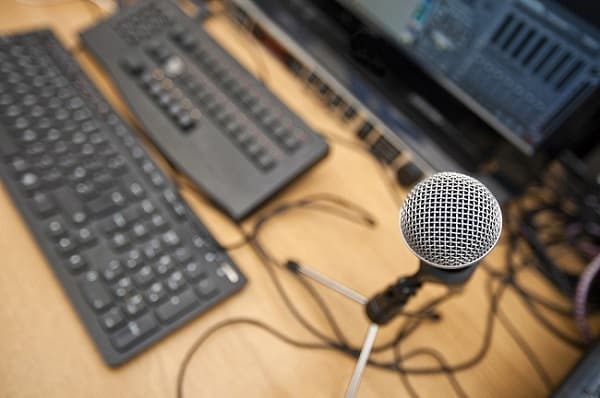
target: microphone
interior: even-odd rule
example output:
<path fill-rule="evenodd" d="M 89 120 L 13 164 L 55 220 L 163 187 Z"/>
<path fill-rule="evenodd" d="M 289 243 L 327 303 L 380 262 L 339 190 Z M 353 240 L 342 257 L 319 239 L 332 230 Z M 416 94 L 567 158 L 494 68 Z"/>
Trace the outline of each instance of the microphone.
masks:
<path fill-rule="evenodd" d="M 410 250 L 425 264 L 444 270 L 456 270 L 476 265 L 482 259 L 494 248 L 500 237 L 502 228 L 502 214 L 500 206 L 492 193 L 479 181 L 471 177 L 453 172 L 442 172 L 435 174 L 419 183 L 410 191 L 400 211 L 399 222 L 402 236 Z"/>
<path fill-rule="evenodd" d="M 369 319 L 376 324 L 384 324 L 391 320 L 417 291 L 423 282 L 439 283 L 451 286 L 460 286 L 468 280 L 478 264 L 495 246 L 500 238 L 502 227 L 502 214 L 500 206 L 493 194 L 479 181 L 469 176 L 453 172 L 441 172 L 433 175 L 417 184 L 408 194 L 400 211 L 399 218 L 400 229 L 404 240 L 410 250 L 420 261 L 419 271 L 411 276 L 400 278 L 396 283 L 368 301 L 366 309 Z"/>
<path fill-rule="evenodd" d="M 392 285 L 370 299 L 313 269 L 289 259 L 285 267 L 291 272 L 305 276 L 358 303 L 365 306 L 367 315 L 371 322 L 346 392 L 345 398 L 354 398 L 357 393 L 362 375 L 366 366 L 380 326 L 386 324 L 396 316 L 425 282 L 442 284 L 452 287 L 460 287 L 470 278 L 479 262 L 494 248 L 500 238 L 502 227 L 502 214 L 500 206 L 492 193 L 479 181 L 466 175 L 454 172 L 441 172 L 432 175 L 414 186 L 407 196 L 399 213 L 399 224 L 403 239 L 412 253 L 419 259 L 419 269 L 415 274 L 401 277 Z"/>

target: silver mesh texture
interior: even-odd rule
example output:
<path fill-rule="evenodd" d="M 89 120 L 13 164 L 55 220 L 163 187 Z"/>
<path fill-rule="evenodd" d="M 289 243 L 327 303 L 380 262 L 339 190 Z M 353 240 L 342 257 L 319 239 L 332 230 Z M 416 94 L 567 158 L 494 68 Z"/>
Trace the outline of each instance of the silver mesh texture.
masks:
<path fill-rule="evenodd" d="M 404 238 L 410 249 L 422 260 L 434 266 L 442 268 L 461 268 L 474 264 L 488 254 L 498 241 L 502 227 L 502 215 L 500 206 L 491 192 L 481 183 L 475 179 L 462 174 L 450 172 L 444 172 L 435 174 L 416 185 L 408 195 L 400 212 L 400 227 Z"/>

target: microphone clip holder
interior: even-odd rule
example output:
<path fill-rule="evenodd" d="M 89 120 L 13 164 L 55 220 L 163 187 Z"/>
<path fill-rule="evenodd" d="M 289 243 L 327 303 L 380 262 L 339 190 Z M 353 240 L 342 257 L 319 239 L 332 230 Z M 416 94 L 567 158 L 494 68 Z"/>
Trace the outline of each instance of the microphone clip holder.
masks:
<path fill-rule="evenodd" d="M 380 325 L 386 324 L 399 314 L 412 296 L 414 296 L 424 283 L 432 283 L 443 284 L 451 288 L 463 285 L 472 275 L 476 267 L 468 267 L 454 270 L 440 269 L 421 261 L 419 269 L 414 275 L 399 278 L 395 284 L 388 286 L 385 290 L 371 298 L 366 304 L 366 312 L 368 317 L 372 323 Z"/>
<path fill-rule="evenodd" d="M 421 280 L 415 276 L 402 277 L 394 284 L 387 287 L 386 289 L 369 300 L 366 305 L 366 312 L 368 317 L 372 323 L 380 325 L 386 324 L 396 317 L 412 296 L 414 296 L 422 285 Z"/>

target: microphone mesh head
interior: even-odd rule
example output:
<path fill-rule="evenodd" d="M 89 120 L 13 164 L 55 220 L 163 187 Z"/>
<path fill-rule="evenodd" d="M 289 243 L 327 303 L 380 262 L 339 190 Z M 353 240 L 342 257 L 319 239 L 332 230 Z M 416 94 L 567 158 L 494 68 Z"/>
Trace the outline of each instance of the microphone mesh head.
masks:
<path fill-rule="evenodd" d="M 500 206 L 491 192 L 481 183 L 475 179 L 462 174 L 451 172 L 442 172 L 433 175 L 417 184 L 408 195 L 400 212 L 400 227 L 406 243 L 416 256 L 427 263 L 436 267 L 448 269 L 458 269 L 472 265 L 487 255 L 495 245 L 500 237 L 502 226 L 502 215 Z"/>

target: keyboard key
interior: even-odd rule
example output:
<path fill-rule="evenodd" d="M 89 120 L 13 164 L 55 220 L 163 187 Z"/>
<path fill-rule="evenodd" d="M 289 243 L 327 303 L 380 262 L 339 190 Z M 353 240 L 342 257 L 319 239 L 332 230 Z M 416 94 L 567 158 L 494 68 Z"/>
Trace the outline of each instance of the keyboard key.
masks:
<path fill-rule="evenodd" d="M 206 273 L 203 267 L 200 266 L 197 262 L 193 261 L 191 261 L 186 264 L 184 268 L 184 274 L 187 279 L 191 281 L 195 281 L 206 276 Z"/>
<path fill-rule="evenodd" d="M 129 251 L 128 252 L 124 261 L 125 261 L 125 265 L 129 270 L 133 270 L 137 268 L 143 264 L 143 259 L 142 254 L 139 249 L 133 249 Z"/>
<path fill-rule="evenodd" d="M 112 226 L 115 226 L 113 230 L 118 229 L 123 229 L 127 226 L 128 222 L 127 218 L 125 217 L 124 213 L 120 212 L 118 212 L 113 214 L 111 218 L 112 224 Z"/>
<path fill-rule="evenodd" d="M 161 282 L 154 282 L 151 286 L 146 292 L 146 297 L 150 304 L 155 304 L 161 301 L 168 296 L 166 290 Z"/>
<path fill-rule="evenodd" d="M 118 281 L 114 287 L 114 292 L 117 297 L 122 298 L 127 296 L 134 288 L 132 281 L 130 277 L 123 277 Z"/>
<path fill-rule="evenodd" d="M 159 214 L 156 214 L 152 216 L 151 221 L 152 227 L 157 230 L 159 230 L 163 228 L 168 226 L 167 222 L 163 216 Z"/>
<path fill-rule="evenodd" d="M 300 142 L 295 136 L 291 135 L 284 139 L 283 144 L 285 148 L 289 151 L 293 151 L 296 149 L 300 146 Z"/>
<path fill-rule="evenodd" d="M 61 238 L 60 238 L 56 244 L 56 248 L 60 255 L 67 255 L 75 251 L 77 247 L 76 243 L 74 241 L 71 237 L 65 236 Z"/>
<path fill-rule="evenodd" d="M 0 144 L 0 151 L 1 157 L 7 157 L 18 154 L 20 151 L 20 149 L 12 139 L 7 135 L 3 135 Z"/>
<path fill-rule="evenodd" d="M 160 240 L 154 238 L 144 244 L 143 249 L 142 249 L 144 254 L 147 259 L 151 260 L 155 258 L 159 255 L 164 251 L 164 249 Z"/>
<path fill-rule="evenodd" d="M 89 245 L 94 243 L 96 238 L 95 237 L 94 233 L 88 228 L 85 227 L 78 230 L 77 230 L 76 234 L 76 238 L 79 244 L 82 245 Z"/>
<path fill-rule="evenodd" d="M 170 208 L 171 211 L 176 218 L 181 221 L 185 220 L 187 215 L 187 209 L 185 205 L 181 202 L 176 202 L 171 205 Z"/>
<path fill-rule="evenodd" d="M 141 339 L 152 332 L 158 325 L 157 321 L 151 313 L 148 313 L 133 321 L 128 322 L 126 327 L 118 331 L 112 336 L 111 341 L 114 346 L 117 350 L 124 350 L 130 346 L 136 341 Z"/>
<path fill-rule="evenodd" d="M 41 217 L 46 217 L 54 214 L 57 209 L 56 207 L 56 203 L 52 197 L 48 194 L 39 192 L 34 194 L 32 199 L 34 211 Z"/>
<path fill-rule="evenodd" d="M 22 188 L 26 191 L 32 191 L 40 187 L 40 180 L 37 174 L 29 172 L 22 175 L 20 181 Z"/>
<path fill-rule="evenodd" d="M 183 275 L 180 271 L 175 271 L 167 278 L 166 282 L 167 286 L 170 290 L 174 292 L 180 290 L 184 285 L 185 287 L 185 281 Z"/>
<path fill-rule="evenodd" d="M 183 315 L 191 309 L 198 301 L 191 289 L 187 289 L 178 295 L 171 296 L 166 302 L 162 304 L 156 309 L 156 313 L 160 321 L 167 322 L 179 317 Z"/>
<path fill-rule="evenodd" d="M 175 263 L 170 255 L 164 255 L 159 258 L 159 260 L 155 263 L 154 267 L 155 271 L 160 275 L 164 275 L 166 274 L 175 267 Z"/>
<path fill-rule="evenodd" d="M 161 238 L 165 245 L 169 247 L 172 247 L 177 246 L 181 243 L 181 239 L 178 234 L 174 231 L 173 230 L 169 230 L 162 234 Z"/>
<path fill-rule="evenodd" d="M 147 265 L 140 268 L 140 269 L 135 275 L 134 273 L 133 279 L 136 285 L 141 287 L 147 285 L 153 281 L 155 277 L 154 273 L 151 267 Z"/>
<path fill-rule="evenodd" d="M 141 313 L 146 307 L 143 299 L 142 295 L 138 293 L 129 297 L 125 302 L 125 310 L 129 316 L 135 316 Z"/>
<path fill-rule="evenodd" d="M 202 280 L 197 284 L 196 289 L 200 297 L 206 298 L 210 298 L 214 296 L 218 293 L 218 289 L 213 279 L 207 278 Z"/>
<path fill-rule="evenodd" d="M 192 255 L 189 249 L 185 247 L 178 247 L 173 253 L 173 255 L 176 261 L 180 264 L 182 264 L 191 259 Z"/>
<path fill-rule="evenodd" d="M 123 313 L 119 307 L 114 307 L 110 309 L 104 314 L 100 318 L 100 323 L 106 330 L 111 331 L 119 327 L 124 323 L 125 319 Z"/>
<path fill-rule="evenodd" d="M 118 207 L 113 201 L 109 195 L 102 195 L 87 203 L 87 209 L 92 215 L 97 216 L 109 213 Z"/>
<path fill-rule="evenodd" d="M 269 154 L 265 153 L 261 155 L 257 158 L 257 163 L 262 170 L 267 171 L 274 167 L 275 165 L 275 161 Z"/>
<path fill-rule="evenodd" d="M 12 171 L 19 174 L 24 172 L 26 171 L 31 167 L 29 163 L 23 156 L 19 155 L 11 157 L 10 164 Z"/>
<path fill-rule="evenodd" d="M 143 186 L 138 182 L 134 182 L 129 185 L 128 189 L 131 194 L 135 197 L 139 198 L 143 197 L 145 192 Z"/>
<path fill-rule="evenodd" d="M 150 200 L 146 199 L 140 203 L 141 205 L 141 207 L 144 213 L 148 214 L 152 214 L 155 210 L 155 206 L 154 205 Z"/>
<path fill-rule="evenodd" d="M 106 264 L 100 271 L 104 279 L 108 282 L 112 282 L 122 275 L 124 272 L 123 266 L 119 260 L 113 259 Z"/>
<path fill-rule="evenodd" d="M 76 193 L 86 200 L 90 199 L 96 195 L 95 187 L 93 183 L 89 182 L 84 182 L 86 183 L 80 183 L 76 185 L 75 189 Z"/>
<path fill-rule="evenodd" d="M 87 262 L 83 255 L 79 254 L 74 254 L 69 257 L 69 258 L 66 263 L 69 270 L 73 273 L 83 270 L 87 265 Z"/>
<path fill-rule="evenodd" d="M 128 248 L 131 242 L 130 239 L 126 233 L 120 232 L 116 232 L 110 239 L 109 241 L 113 249 L 120 251 L 124 250 Z"/>
<path fill-rule="evenodd" d="M 141 58 L 135 54 L 130 54 L 123 60 L 122 64 L 125 69 L 126 70 L 133 75 L 140 75 L 146 68 L 146 66 Z"/>
<path fill-rule="evenodd" d="M 70 214 L 73 221 L 77 221 L 72 217 L 77 214 L 78 219 L 83 221 L 87 218 L 83 203 L 81 200 L 71 188 L 63 187 L 58 190 L 54 192 L 57 201 L 62 209 L 64 214 Z"/>
<path fill-rule="evenodd" d="M 260 144 L 256 142 L 253 142 L 246 146 L 245 150 L 248 155 L 254 158 L 259 156 L 259 155 L 263 153 L 264 149 Z"/>
<path fill-rule="evenodd" d="M 112 303 L 112 299 L 110 293 L 106 289 L 102 282 L 100 281 L 98 273 L 95 271 L 88 271 L 80 283 L 80 287 L 88 303 L 97 311 L 101 311 L 107 308 Z"/>
<path fill-rule="evenodd" d="M 142 239 L 148 235 L 149 233 L 149 229 L 147 225 L 143 223 L 137 223 L 132 226 L 132 234 L 135 240 L 136 239 Z"/>
<path fill-rule="evenodd" d="M 49 221 L 46 228 L 47 232 L 51 237 L 55 238 L 60 236 L 66 233 L 66 231 L 64 225 L 60 220 L 56 219 Z"/>

